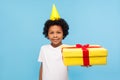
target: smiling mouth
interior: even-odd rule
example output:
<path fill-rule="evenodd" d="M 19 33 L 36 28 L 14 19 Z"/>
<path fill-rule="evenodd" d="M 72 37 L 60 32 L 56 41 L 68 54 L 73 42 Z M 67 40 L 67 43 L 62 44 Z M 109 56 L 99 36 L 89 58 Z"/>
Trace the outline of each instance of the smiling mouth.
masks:
<path fill-rule="evenodd" d="M 54 39 L 53 41 L 58 41 L 58 39 Z"/>
<path fill-rule="evenodd" d="M 55 40 L 55 42 L 59 40 L 60 39 L 53 39 L 54 42 Z"/>

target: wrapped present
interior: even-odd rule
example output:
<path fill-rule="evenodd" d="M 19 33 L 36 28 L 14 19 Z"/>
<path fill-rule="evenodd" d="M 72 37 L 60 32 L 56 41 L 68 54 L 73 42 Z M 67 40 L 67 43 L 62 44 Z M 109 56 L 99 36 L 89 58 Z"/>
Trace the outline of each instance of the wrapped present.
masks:
<path fill-rule="evenodd" d="M 107 49 L 104 48 L 98 45 L 93 45 L 85 44 L 87 45 L 76 44 L 76 46 L 62 46 L 62 49 L 63 61 L 66 66 L 74 66 L 81 65 L 85 66 L 96 65 L 105 65 L 107 62 L 107 57 L 108 53 Z"/>

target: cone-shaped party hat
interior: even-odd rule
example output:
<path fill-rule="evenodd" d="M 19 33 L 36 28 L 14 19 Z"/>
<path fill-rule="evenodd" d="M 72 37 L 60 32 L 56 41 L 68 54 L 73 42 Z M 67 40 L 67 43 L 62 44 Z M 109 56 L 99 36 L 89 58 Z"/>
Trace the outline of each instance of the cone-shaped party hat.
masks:
<path fill-rule="evenodd" d="M 60 16 L 56 8 L 55 4 L 53 4 L 52 8 L 51 17 L 50 15 L 50 20 L 56 20 L 60 19 Z"/>

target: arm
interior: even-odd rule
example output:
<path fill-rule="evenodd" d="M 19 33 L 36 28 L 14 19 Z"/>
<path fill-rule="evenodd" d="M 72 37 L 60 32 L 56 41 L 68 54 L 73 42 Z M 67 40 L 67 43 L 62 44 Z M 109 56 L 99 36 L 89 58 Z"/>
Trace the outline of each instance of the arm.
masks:
<path fill-rule="evenodd" d="M 42 64 L 41 62 L 40 71 L 39 76 L 39 80 L 42 80 Z"/>

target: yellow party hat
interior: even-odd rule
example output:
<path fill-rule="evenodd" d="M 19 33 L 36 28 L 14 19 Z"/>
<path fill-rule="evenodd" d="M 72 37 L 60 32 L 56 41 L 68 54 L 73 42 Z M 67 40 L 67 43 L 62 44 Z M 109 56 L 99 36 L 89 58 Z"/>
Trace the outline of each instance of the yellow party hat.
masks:
<path fill-rule="evenodd" d="M 60 19 L 60 16 L 56 8 L 55 4 L 53 4 L 52 8 L 51 17 L 50 15 L 50 20 L 56 20 Z"/>

